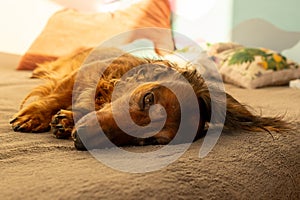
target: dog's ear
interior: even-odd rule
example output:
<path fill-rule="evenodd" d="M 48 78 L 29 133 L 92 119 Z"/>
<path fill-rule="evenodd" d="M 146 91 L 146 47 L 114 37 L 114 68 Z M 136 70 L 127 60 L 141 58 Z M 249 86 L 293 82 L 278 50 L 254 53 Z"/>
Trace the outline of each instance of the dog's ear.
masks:
<path fill-rule="evenodd" d="M 226 93 L 225 99 L 219 98 L 218 97 L 224 95 L 220 92 L 215 92 L 211 95 L 208 90 L 203 90 L 198 97 L 199 106 L 200 108 L 201 119 L 208 123 L 212 125 L 224 122 L 224 131 L 235 130 L 260 131 L 274 131 L 289 130 L 291 125 L 282 119 L 282 116 L 276 117 L 263 117 L 250 112 L 249 106 L 243 104 L 238 101 L 230 95 Z M 212 115 L 212 112 L 214 112 L 213 119 L 211 119 Z M 214 104 L 214 107 L 212 111 L 212 104 Z"/>
<path fill-rule="evenodd" d="M 219 125 L 224 123 L 224 130 L 231 130 L 266 131 L 275 131 L 286 130 L 291 129 L 289 124 L 280 117 L 263 117 L 259 115 L 254 114 L 248 110 L 249 107 L 241 103 L 218 87 L 212 82 L 206 81 L 194 70 L 183 70 L 181 73 L 190 83 L 192 85 L 197 96 L 200 110 L 201 118 L 204 122 L 210 125 Z"/>
<path fill-rule="evenodd" d="M 207 122 L 210 120 L 211 114 L 211 102 L 209 92 L 204 80 L 201 76 L 197 71 L 196 69 L 181 68 L 177 70 L 189 81 L 189 82 L 193 88 L 196 95 L 197 95 L 200 112 L 202 118 Z"/>
<path fill-rule="evenodd" d="M 198 100 L 201 118 L 202 121 L 207 124 L 211 124 L 216 125 L 222 123 L 223 123 L 226 116 L 227 108 L 227 104 L 226 100 L 227 100 L 226 96 L 224 96 L 225 94 L 220 91 L 212 91 L 212 93 L 211 94 L 209 90 L 205 87 L 200 91 L 202 92 L 198 92 Z"/>
<path fill-rule="evenodd" d="M 249 106 L 242 104 L 235 99 L 230 95 L 226 93 L 227 99 L 227 104 L 226 102 L 227 107 L 225 124 L 225 128 L 228 130 L 238 129 L 242 130 L 253 131 L 268 131 L 266 132 L 274 131 L 279 132 L 277 131 L 287 130 L 291 129 L 290 124 L 287 122 L 283 120 L 283 116 L 271 117 L 262 117 L 261 115 L 257 115 L 252 112 L 249 111 Z"/>
<path fill-rule="evenodd" d="M 208 92 L 203 92 L 199 97 L 198 95 L 198 99 L 199 107 L 200 111 L 201 119 L 205 121 L 205 122 L 209 122 L 211 118 L 211 101 L 210 96 Z"/>

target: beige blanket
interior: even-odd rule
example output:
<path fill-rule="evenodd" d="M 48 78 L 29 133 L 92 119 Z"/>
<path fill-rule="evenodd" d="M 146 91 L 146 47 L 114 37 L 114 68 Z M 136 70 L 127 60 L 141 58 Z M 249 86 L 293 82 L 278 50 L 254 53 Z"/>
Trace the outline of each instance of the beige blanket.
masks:
<path fill-rule="evenodd" d="M 10 117 L 16 112 L 22 99 L 34 86 L 38 85 L 42 81 L 29 79 L 30 71 L 15 71 L 19 57 L 0 53 L 0 177 L 0 199 L 300 199 L 300 104 L 300 90 L 283 87 L 266 88 L 255 90 L 242 89 L 227 85 L 227 91 L 242 102 L 250 105 L 258 111 L 262 110 L 265 115 L 273 115 L 286 113 L 286 118 L 296 120 L 296 131 L 273 133 L 274 140 L 268 133 L 240 133 L 222 134 L 213 150 L 204 158 L 198 157 L 203 138 L 192 144 L 188 151 L 175 162 L 166 167 L 154 172 L 133 174 L 115 170 L 98 161 L 88 152 L 76 151 L 71 140 L 57 140 L 51 133 L 35 134 L 13 132 L 8 122 Z M 130 147 L 125 150 L 144 151 L 149 151 L 159 148 L 154 146 L 145 147 Z M 135 163 L 124 157 L 119 162 L 127 161 L 129 169 L 134 168 Z M 114 150 L 104 149 L 99 152 L 114 157 Z M 173 147 L 175 151 L 180 145 Z M 145 162 L 145 168 L 150 163 Z"/>

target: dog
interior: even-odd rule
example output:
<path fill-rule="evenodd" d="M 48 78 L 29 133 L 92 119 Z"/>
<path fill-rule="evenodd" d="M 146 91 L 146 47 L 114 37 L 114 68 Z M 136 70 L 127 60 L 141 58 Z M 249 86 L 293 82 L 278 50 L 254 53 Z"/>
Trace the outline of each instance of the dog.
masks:
<path fill-rule="evenodd" d="M 191 64 L 180 66 L 167 60 L 159 59 L 148 59 L 137 57 L 114 48 L 84 48 L 78 50 L 70 55 L 63 57 L 51 62 L 39 63 L 37 68 L 33 71 L 32 77 L 46 79 L 46 83 L 41 85 L 34 89 L 24 98 L 19 111 L 12 118 L 10 122 L 14 131 L 19 132 L 46 132 L 51 130 L 58 139 L 73 138 L 75 147 L 79 150 L 91 149 L 105 146 L 108 138 L 110 142 L 117 146 L 136 145 L 153 145 L 157 144 L 164 145 L 170 143 L 175 137 L 179 129 L 184 116 L 185 126 L 185 133 L 177 142 L 188 142 L 191 137 L 193 142 L 205 134 L 208 128 L 215 123 L 221 122 L 224 116 L 224 130 L 270 131 L 279 131 L 289 129 L 289 124 L 280 117 L 264 117 L 251 113 L 246 105 L 242 104 L 229 94 L 225 93 L 225 101 L 217 98 L 212 98 L 210 88 L 212 80 L 205 80 L 197 69 Z M 214 87 L 214 96 L 218 97 L 223 92 Z M 120 119 L 124 131 L 116 121 L 116 117 Z M 222 104 L 225 105 L 225 113 L 221 114 Z M 83 140 L 90 142 L 88 149 L 83 141 Z M 121 88 L 118 93 L 114 95 L 115 88 Z M 26 104 L 28 100 L 35 96 L 35 100 Z M 213 114 L 217 120 L 211 122 Z M 187 114 L 181 112 L 184 106 Z M 189 131 L 191 127 L 195 127 L 193 131 Z M 175 94 L 174 90 L 180 93 Z M 191 87 L 193 92 L 189 92 Z M 212 110 L 212 105 L 216 106 Z M 193 97 L 196 101 L 192 102 Z M 183 107 L 180 103 L 184 102 Z"/>

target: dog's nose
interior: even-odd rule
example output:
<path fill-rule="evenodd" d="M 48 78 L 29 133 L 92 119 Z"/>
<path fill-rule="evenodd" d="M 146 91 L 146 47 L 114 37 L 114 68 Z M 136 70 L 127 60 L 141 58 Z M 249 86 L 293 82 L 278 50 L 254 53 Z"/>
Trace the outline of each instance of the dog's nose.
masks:
<path fill-rule="evenodd" d="M 73 134 L 74 145 L 77 150 L 85 151 L 87 150 L 80 138 L 77 131 L 76 130 Z"/>

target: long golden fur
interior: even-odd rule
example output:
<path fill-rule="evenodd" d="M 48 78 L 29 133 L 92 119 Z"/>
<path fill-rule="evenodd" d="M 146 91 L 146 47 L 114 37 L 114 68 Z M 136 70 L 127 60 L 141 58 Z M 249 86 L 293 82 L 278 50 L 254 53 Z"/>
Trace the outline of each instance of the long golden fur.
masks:
<path fill-rule="evenodd" d="M 104 142 L 97 135 L 99 131 L 96 127 L 100 125 L 105 134 L 114 144 L 121 145 L 168 144 L 174 137 L 179 128 L 180 120 L 180 105 L 175 94 L 162 83 L 167 82 L 180 90 L 187 103 L 191 96 L 184 94 L 187 84 L 176 79 L 169 79 L 167 71 L 172 69 L 187 79 L 196 96 L 200 110 L 200 117 L 195 116 L 198 112 L 190 110 L 188 126 L 197 126 L 197 133 L 195 140 L 205 133 L 205 129 L 209 126 L 212 114 L 211 104 L 221 105 L 217 98 L 211 98 L 208 86 L 198 71 L 190 67 L 180 67 L 166 60 L 156 60 L 139 58 L 116 49 L 100 49 L 94 50 L 90 49 L 81 49 L 69 56 L 64 57 L 52 62 L 41 63 L 37 69 L 33 71 L 33 77 L 47 79 L 47 83 L 36 88 L 24 99 L 19 112 L 15 114 L 10 122 L 14 131 L 25 132 L 42 132 L 49 131 L 51 127 L 57 138 L 68 138 L 72 136 L 77 149 L 85 149 L 77 130 L 84 131 L 94 144 L 91 146 L 96 148 Z M 226 113 L 224 128 L 228 130 L 268 131 L 279 131 L 289 128 L 288 124 L 279 117 L 262 117 L 251 113 L 246 106 L 240 103 L 230 95 L 226 94 Z M 118 108 L 117 115 L 122 118 L 124 112 L 129 112 L 132 119 L 138 126 L 147 126 L 150 122 L 149 109 L 157 104 L 163 105 L 167 117 L 162 129 L 153 136 L 145 137 L 146 132 L 138 138 L 128 134 L 119 128 L 112 113 L 112 104 Z M 143 64 L 148 72 L 135 71 L 131 74 L 130 87 L 134 87 L 141 74 L 154 77 L 160 77 L 159 81 L 148 82 L 137 86 L 130 93 L 124 92 L 112 102 L 112 94 L 116 84 L 122 84 L 121 77 L 129 71 Z M 80 76 L 79 71 L 84 61 L 93 50 L 95 56 L 84 63 L 97 63 L 96 71 L 87 72 Z M 129 111 L 123 109 L 125 95 L 130 95 Z M 74 90 L 73 86 L 79 78 L 82 83 Z M 25 105 L 26 101 L 35 95 L 37 99 Z M 72 103 L 76 105 L 77 110 L 72 110 Z M 96 88 L 91 85 L 93 81 L 97 83 Z M 159 110 L 155 119 L 159 120 Z M 74 120 L 79 121 L 74 128 Z M 94 74 L 103 74 L 100 76 L 91 76 Z M 134 128 L 129 131 L 136 132 Z M 217 107 L 214 112 L 221 108 Z"/>

